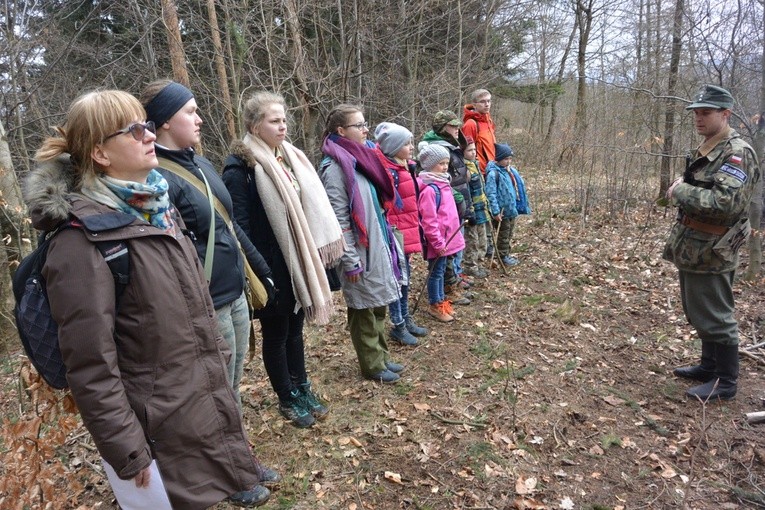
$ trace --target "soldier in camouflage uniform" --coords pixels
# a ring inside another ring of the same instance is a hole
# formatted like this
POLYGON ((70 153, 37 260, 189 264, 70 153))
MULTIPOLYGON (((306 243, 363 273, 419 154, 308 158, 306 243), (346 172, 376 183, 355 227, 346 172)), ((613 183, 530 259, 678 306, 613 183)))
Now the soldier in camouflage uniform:
POLYGON ((747 216, 752 193, 760 179, 760 172, 755 152, 728 123, 734 101, 730 93, 719 87, 707 85, 687 108, 693 111, 697 133, 705 138, 700 146, 688 156, 685 174, 669 186, 666 197, 671 204, 679 208, 677 221, 673 227, 663 253, 665 259, 674 263, 678 267, 683 309, 689 322, 697 331, 702 343, 701 361, 699 365, 674 369, 675 375, 704 383, 688 390, 687 395, 702 399, 731 399, 736 395, 739 366, 737 321, 734 316, 733 279, 738 262, 737 251, 745 242, 751 230, 747 216))

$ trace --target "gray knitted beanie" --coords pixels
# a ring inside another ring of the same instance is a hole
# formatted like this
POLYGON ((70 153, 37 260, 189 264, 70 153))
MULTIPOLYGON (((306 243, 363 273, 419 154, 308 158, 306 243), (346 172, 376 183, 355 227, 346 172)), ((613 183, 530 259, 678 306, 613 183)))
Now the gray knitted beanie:
POLYGON ((431 171, 436 164, 444 159, 450 159, 449 151, 443 146, 435 144, 428 144, 421 149, 418 158, 421 168, 425 171, 431 171))
POLYGON ((375 138, 379 145, 382 152, 387 156, 392 158, 397 154, 405 144, 412 140, 413 136, 411 132, 406 128, 397 124, 389 122, 383 122, 378 125, 375 130, 375 138))

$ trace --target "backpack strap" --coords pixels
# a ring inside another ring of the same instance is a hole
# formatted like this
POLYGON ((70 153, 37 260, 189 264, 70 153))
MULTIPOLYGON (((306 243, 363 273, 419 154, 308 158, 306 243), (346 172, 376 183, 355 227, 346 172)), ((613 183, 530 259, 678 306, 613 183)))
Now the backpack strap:
POLYGON ((441 191, 439 187, 434 183, 430 183, 427 185, 433 189, 435 194, 436 211, 437 213, 440 208, 441 202, 441 191))
POLYGON ((130 279, 130 270, 129 253, 127 243, 121 240, 116 241, 100 241, 95 243, 104 258, 112 273, 115 285, 116 308, 118 308, 124 291, 128 284, 130 279))

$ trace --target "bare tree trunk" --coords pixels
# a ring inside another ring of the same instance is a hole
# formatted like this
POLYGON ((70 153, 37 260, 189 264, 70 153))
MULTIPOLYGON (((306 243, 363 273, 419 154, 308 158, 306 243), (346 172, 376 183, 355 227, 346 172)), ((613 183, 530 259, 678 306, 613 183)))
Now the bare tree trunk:
POLYGON ((172 67, 174 80, 186 86, 190 86, 190 81, 186 61, 185 51, 183 47, 176 5, 174 0, 161 0, 163 19, 167 32, 168 44, 172 67))
POLYGON ((310 93, 309 82, 306 72, 305 54, 303 44, 303 38, 298 17, 298 8, 296 0, 286 0, 284 3, 286 15, 286 20, 291 50, 291 58, 294 68, 292 79, 295 89, 295 95, 299 102, 301 113, 302 130, 304 138, 302 142, 304 147, 316 147, 316 132, 314 128, 319 113, 312 105, 316 104, 310 93))
MULTIPOLYGON (((556 84, 560 87, 563 83, 565 74, 566 64, 577 30, 578 24, 575 22, 573 26, 559 66, 556 84)), ((550 117, 543 145, 543 147, 549 147, 557 120, 557 112, 558 94, 555 94, 552 99, 550 111, 550 117)))
POLYGON ((593 19, 593 0, 587 0, 587 5, 585 5, 583 0, 577 0, 575 10, 579 32, 577 59, 578 82, 577 89, 577 98, 575 118, 575 125, 579 136, 584 136, 587 126, 586 72, 586 55, 593 19))
MULTIPOLYGON (((0 189, 2 193, 0 197, 0 237, 4 240, 0 245, 0 299, 0 332, 14 331, 14 325, 6 318, 13 317, 12 313, 14 302, 11 291, 11 277, 20 261, 28 252, 33 245, 32 234, 30 225, 26 218, 26 208, 21 195, 21 190, 14 169, 4 126, 0 119, 0 189)), ((5 350, 5 335, 0 333, 0 353, 5 350)))
POLYGON ((228 139, 233 140, 237 138, 237 133, 228 82, 228 75, 225 63, 224 51, 220 34, 215 4, 215 0, 207 0, 208 17, 210 25, 212 43, 215 51, 213 58, 215 63, 216 73, 218 77, 219 87, 221 94, 221 100, 223 104, 224 116, 228 133, 228 139))
POLYGON ((660 185, 659 196, 663 196, 669 186, 672 158, 674 147, 674 137, 676 106, 673 98, 676 92, 680 55, 682 47, 682 22, 684 6, 684 0, 676 0, 673 22, 672 46, 668 79, 667 98, 665 102, 665 115, 664 138, 660 171, 660 185))
MULTIPOLYGON (((765 48, 765 43, 763 43, 761 61, 761 77, 759 107, 759 117, 754 138, 754 148, 759 158, 761 179, 753 194, 752 200, 750 204, 749 217, 753 231, 748 243, 749 259, 749 267, 743 278, 752 280, 760 274, 762 263, 762 245, 763 231, 762 227, 763 205, 765 199, 763 195, 765 186, 762 180, 762 171, 765 167, 765 48)), ((765 9, 763 9, 763 26, 765 26, 765 9)))

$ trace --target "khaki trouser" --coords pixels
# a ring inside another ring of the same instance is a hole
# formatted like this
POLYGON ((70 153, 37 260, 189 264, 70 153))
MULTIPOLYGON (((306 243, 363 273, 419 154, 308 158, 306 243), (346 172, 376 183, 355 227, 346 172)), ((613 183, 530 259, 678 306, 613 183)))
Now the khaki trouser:
POLYGON ((347 319, 351 337, 357 356, 363 376, 370 377, 386 369, 385 363, 388 359, 388 348, 385 336, 385 321, 387 306, 364 309, 347 308, 347 319))
POLYGON ((513 234, 515 222, 515 218, 510 219, 508 218, 503 218, 500 223, 492 219, 492 223, 495 230, 499 227, 499 231, 495 248, 497 251, 499 256, 502 257, 509 255, 511 247, 511 241, 513 234))
POLYGON ((463 267, 466 268, 475 269, 479 267, 479 261, 485 257, 487 248, 486 223, 479 225, 467 225, 465 228, 465 240, 466 246, 464 250, 463 267))

